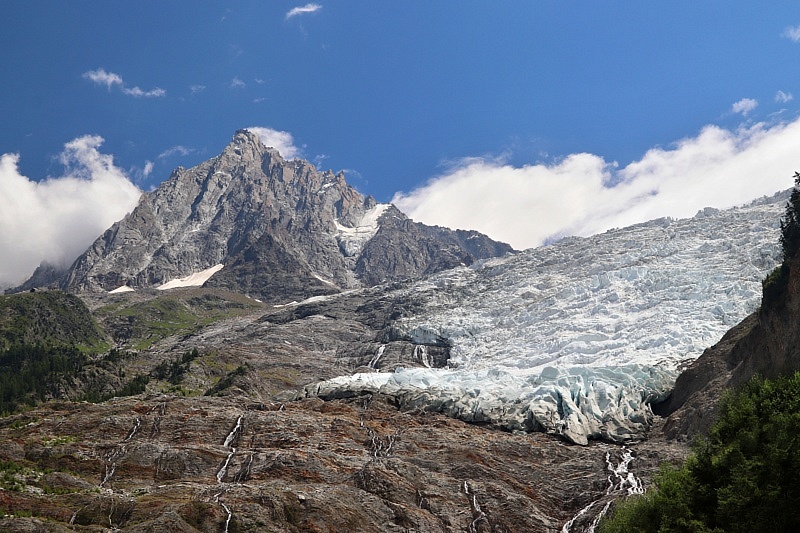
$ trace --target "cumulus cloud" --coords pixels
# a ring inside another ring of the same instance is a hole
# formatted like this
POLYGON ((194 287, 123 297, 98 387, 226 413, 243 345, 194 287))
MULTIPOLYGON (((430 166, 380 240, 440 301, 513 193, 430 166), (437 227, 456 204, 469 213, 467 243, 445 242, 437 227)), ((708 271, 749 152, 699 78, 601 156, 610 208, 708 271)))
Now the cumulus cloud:
POLYGON ((136 206, 141 192, 114 163, 111 156, 100 153, 98 149, 104 140, 98 136, 84 136, 67 143, 59 159, 65 168, 64 175, 36 182, 21 174, 18 168, 19 154, 5 154, 0 157, 0 227, 4 229, 0 234, 0 287, 14 285, 25 280, 42 261, 66 267, 79 255, 106 229, 136 206))
POLYGON ((800 42, 800 26, 790 26, 783 31, 782 36, 794 42, 800 42))
POLYGON ((781 103, 786 103, 790 101, 794 98, 792 94, 781 90, 778 90, 775 96, 775 101, 781 103))
POLYGON ((105 85, 108 90, 117 85, 123 94, 137 98, 146 97, 144 98, 162 97, 166 96, 166 90, 157 87, 148 91, 143 90, 137 86, 128 88, 121 76, 115 73, 106 71, 102 68, 85 72, 82 76, 87 79, 98 85, 105 85))
POLYGON ((296 7, 287 12, 285 18, 289 19, 299 15, 315 13, 322 9, 322 5, 314 3, 310 3, 303 6, 296 7))
POLYGON ((99 85, 105 85, 110 90, 113 85, 122 85, 123 81, 121 77, 114 73, 107 72, 102 68, 96 70, 84 72, 83 77, 99 85))
POLYGON ((739 113, 746 116, 758 106, 758 102, 756 100, 749 98, 744 98, 732 104, 732 111, 735 113, 739 113))
POLYGON ((293 137, 291 133, 285 131, 281 131, 266 127, 248 127, 247 130, 257 135, 265 146, 276 148, 283 158, 288 160, 300 157, 301 153, 300 149, 295 146, 293 137))
POLYGON ((537 164, 515 167, 502 162, 473 158, 430 180, 426 185, 407 193, 397 193, 391 202, 417 221, 456 228, 478 230, 521 249, 537 246, 567 235, 585 236, 661 217, 690 217, 704 207, 726 208, 789 188, 794 171, 798 170, 797 147, 800 143, 800 123, 800 119, 793 122, 768 125, 761 123, 732 130, 707 125, 696 137, 683 139, 667 149, 653 148, 640 159, 621 168, 597 155, 586 153, 572 154, 553 164, 537 164))
POLYGON ((234 77, 230 84, 230 88, 235 89, 241 89, 246 87, 246 83, 238 77, 234 77))

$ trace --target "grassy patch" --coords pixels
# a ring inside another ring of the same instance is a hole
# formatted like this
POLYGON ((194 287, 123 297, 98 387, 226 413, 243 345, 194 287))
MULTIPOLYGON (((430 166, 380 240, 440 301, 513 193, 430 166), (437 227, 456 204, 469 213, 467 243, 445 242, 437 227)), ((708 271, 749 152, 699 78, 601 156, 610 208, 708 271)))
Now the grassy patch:
POLYGON ((261 304, 240 295, 207 289, 190 289, 165 292, 145 301, 139 301, 128 304, 124 302, 116 302, 97 309, 97 316, 110 331, 115 338, 124 342, 134 349, 142 351, 148 349, 156 342, 164 338, 178 334, 186 335, 191 334, 208 325, 221 320, 247 314, 263 307, 261 304))
POLYGON ((238 376, 242 376, 248 372, 249 366, 245 364, 238 367, 221 379, 210 389, 203 394, 206 396, 212 396, 217 395, 226 389, 231 387, 238 376))

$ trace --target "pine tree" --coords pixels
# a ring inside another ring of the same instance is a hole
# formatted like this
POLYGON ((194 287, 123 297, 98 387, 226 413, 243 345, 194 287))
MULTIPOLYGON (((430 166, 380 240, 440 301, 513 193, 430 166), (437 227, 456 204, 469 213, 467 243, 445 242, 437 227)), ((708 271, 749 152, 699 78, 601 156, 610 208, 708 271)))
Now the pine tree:
POLYGON ((783 249, 784 257, 784 261, 792 259, 800 248, 800 172, 795 172, 794 176, 795 184, 785 211, 785 215, 780 224, 781 230, 781 236, 780 241, 783 249))

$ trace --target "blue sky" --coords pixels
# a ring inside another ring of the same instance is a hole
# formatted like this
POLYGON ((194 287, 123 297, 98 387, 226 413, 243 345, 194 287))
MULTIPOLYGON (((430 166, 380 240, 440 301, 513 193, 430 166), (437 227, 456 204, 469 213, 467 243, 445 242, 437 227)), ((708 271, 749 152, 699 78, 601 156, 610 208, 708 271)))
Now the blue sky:
POLYGON ((261 127, 281 132, 284 149, 325 169, 344 170, 351 185, 383 202, 393 200, 415 219, 430 223, 478 229, 523 249, 569 234, 586 234, 659 216, 690 216, 706 204, 724 208, 790 186, 793 171, 800 168, 800 106, 800 3, 784 1, 558 2, 413 1, 407 2, 119 1, 29 2, 11 0, 0 5, 4 29, 0 34, 0 155, 0 257, 20 254, 19 264, 0 263, 0 286, 44 259, 67 263, 134 203, 139 191, 155 188, 178 165, 189 167, 219 153, 239 127, 261 127), (53 240, 64 227, 81 236, 58 249, 53 240))

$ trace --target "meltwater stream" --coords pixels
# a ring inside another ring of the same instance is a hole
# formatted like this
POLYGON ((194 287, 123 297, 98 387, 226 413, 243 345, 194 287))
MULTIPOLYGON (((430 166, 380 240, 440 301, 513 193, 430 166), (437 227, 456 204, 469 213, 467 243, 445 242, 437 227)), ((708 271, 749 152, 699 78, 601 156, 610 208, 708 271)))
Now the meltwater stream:
MULTIPOLYGON (((226 437, 222 446, 229 450, 226 458, 223 464, 218 471, 216 476, 218 483, 221 485, 227 474, 230 463, 237 451, 235 446, 238 440, 241 435, 243 415, 240 415, 237 419, 235 426, 226 437)), ((226 519, 223 532, 228 533, 230 524, 233 514, 231 510, 225 503, 220 501, 220 496, 225 493, 225 488, 214 496, 214 501, 220 504, 226 513, 226 519)), ((252 461, 252 455, 249 460, 252 461)))
POLYGON ((619 462, 615 463, 612 459, 611 451, 607 451, 605 455, 608 485, 604 495, 585 506, 562 527, 561 533, 594 533, 597 525, 606 513, 616 497, 626 495, 643 494, 645 489, 641 481, 629 468, 630 463, 634 460, 634 454, 624 446, 620 450, 619 462), (597 512, 588 526, 579 532, 573 529, 575 522, 592 512, 597 512), (603 507, 598 511, 594 510, 605 500, 603 507), (613 494, 615 498, 608 498, 613 494))

